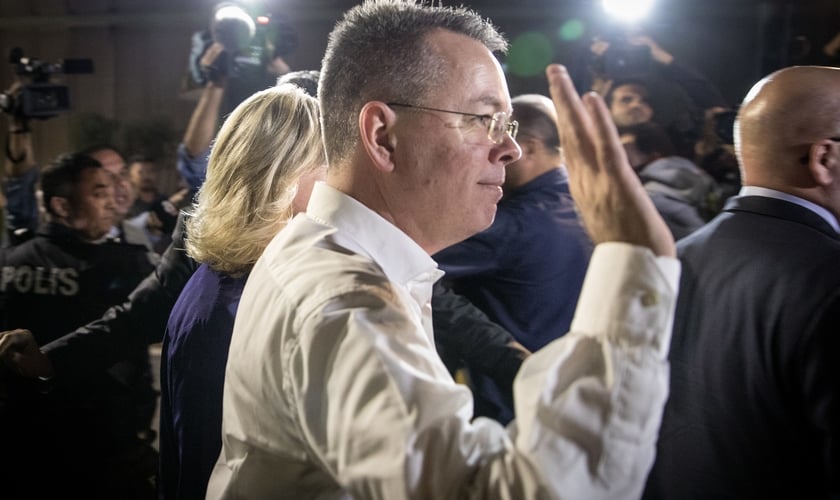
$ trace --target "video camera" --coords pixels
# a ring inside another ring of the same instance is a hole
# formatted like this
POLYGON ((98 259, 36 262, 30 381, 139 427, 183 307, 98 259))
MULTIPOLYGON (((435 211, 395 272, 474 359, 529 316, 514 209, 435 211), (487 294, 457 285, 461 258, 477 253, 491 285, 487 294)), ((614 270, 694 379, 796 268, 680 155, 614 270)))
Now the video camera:
POLYGON ((16 47, 11 50, 9 56, 9 63, 13 65, 16 74, 28 78, 29 82, 23 86, 19 92, 9 93, 0 93, 0 110, 11 115, 25 119, 35 118, 40 119, 50 118, 70 109, 70 100, 68 86, 50 83, 51 74, 86 74, 93 73, 93 61, 89 59, 67 59, 51 64, 32 58, 24 57, 23 49, 16 47))
POLYGON ((190 76, 195 84, 203 85, 210 81, 215 81, 223 77, 232 80, 258 80, 260 86, 265 81, 270 81, 278 75, 266 75, 266 66, 274 58, 287 56, 297 48, 297 34, 293 26, 281 16, 262 14, 253 16, 240 5, 230 2, 216 4, 209 29, 195 33, 192 38, 192 47, 190 57, 190 76), (206 66, 201 64, 201 58, 213 42, 219 42, 224 48, 223 53, 218 56, 212 65, 206 66))

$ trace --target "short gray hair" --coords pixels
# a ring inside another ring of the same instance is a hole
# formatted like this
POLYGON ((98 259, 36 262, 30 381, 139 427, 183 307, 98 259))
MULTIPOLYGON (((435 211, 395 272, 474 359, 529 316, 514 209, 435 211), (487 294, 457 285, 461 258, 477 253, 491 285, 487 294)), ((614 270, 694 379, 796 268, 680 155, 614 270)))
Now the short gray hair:
POLYGON ((440 29, 468 36, 482 43, 492 52, 506 52, 507 41, 488 20, 463 7, 442 7, 412 0, 369 0, 347 11, 331 33, 322 65, 319 92, 322 114, 323 134, 328 160, 332 163, 345 157, 358 140, 357 117, 365 103, 374 100, 416 103, 428 94, 445 69, 426 44, 426 35, 440 29))

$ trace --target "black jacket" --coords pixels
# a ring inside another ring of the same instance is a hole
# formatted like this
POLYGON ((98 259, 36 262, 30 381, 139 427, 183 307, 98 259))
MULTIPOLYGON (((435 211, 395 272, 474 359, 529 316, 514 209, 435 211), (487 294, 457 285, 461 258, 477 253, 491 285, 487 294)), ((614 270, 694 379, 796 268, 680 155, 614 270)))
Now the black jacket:
MULTIPOLYGON (((116 356, 94 369, 87 369, 82 359, 66 370, 77 375, 78 383, 71 386, 51 387, 5 373, 0 381, 0 427, 9 429, 0 459, 0 470, 14 478, 13 485, 22 487, 6 491, 10 498, 50 496, 54 494, 92 496, 94 489, 89 481, 104 485, 110 475, 116 481, 125 468, 119 466, 120 461, 142 449, 137 433, 150 427, 157 393, 153 390, 147 347, 127 342, 116 356)), ((75 232, 63 225, 49 224, 39 229, 33 238, 17 246, 0 251, 0 312, 3 329, 24 328, 31 330, 39 344, 49 342, 65 332, 100 316, 112 304, 123 300, 153 268, 146 247, 110 242, 92 244, 79 239, 75 232)))
POLYGON ((670 353, 671 387, 659 437, 655 464, 649 477, 645 499, 840 498, 840 269, 840 237, 824 219, 807 209, 786 201, 756 196, 742 196, 731 199, 718 217, 677 245, 683 267, 670 353))
MULTIPOLYGON (((465 297, 455 293, 441 281, 435 284, 432 301, 434 333, 437 352, 453 377, 459 369, 464 369, 472 375, 481 375, 489 378, 500 392, 500 396, 509 408, 513 408, 513 381, 524 359, 522 351, 509 346, 515 339, 509 332, 493 321, 465 297)), ((497 417, 498 409, 493 402, 485 401, 481 394, 473 388, 476 415, 497 417)))
POLYGON ((56 375, 56 382, 63 384, 70 383, 87 373, 109 366, 126 355, 126 351, 138 345, 144 346, 162 341, 169 314, 181 291, 197 267, 197 263, 187 255, 184 246, 184 219, 180 216, 172 237, 173 241, 162 256, 159 265, 131 293, 128 299, 108 309, 102 317, 68 334, 68 329, 57 333, 62 335, 42 349, 48 354, 56 375))
POLYGON ((144 246, 109 242, 94 244, 82 241, 72 229, 60 224, 46 224, 37 231, 34 237, 19 245, 0 250, 0 311, 2 315, 2 329, 25 328, 31 330, 39 344, 43 345, 57 338, 71 329, 97 318, 112 304, 123 301, 153 268, 147 250, 144 246))

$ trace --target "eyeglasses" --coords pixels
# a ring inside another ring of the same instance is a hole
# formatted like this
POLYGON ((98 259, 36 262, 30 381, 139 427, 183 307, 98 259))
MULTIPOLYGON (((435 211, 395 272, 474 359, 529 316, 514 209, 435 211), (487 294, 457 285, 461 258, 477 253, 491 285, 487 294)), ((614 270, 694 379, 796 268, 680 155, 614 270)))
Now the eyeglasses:
POLYGON ((500 144, 504 139, 505 135, 509 135, 512 139, 516 138, 519 126, 517 120, 511 120, 508 114, 501 111, 491 114, 477 114, 434 108, 394 102, 387 102, 387 106, 394 106, 417 109, 419 110, 440 112, 472 117, 480 119, 487 128, 487 137, 495 144, 500 144))

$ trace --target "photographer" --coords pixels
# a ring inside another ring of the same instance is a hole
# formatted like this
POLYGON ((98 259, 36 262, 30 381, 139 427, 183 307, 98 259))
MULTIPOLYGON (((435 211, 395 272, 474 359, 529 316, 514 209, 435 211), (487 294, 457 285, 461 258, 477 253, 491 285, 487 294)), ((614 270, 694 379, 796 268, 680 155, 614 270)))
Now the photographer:
POLYGON ((211 143, 215 135, 220 118, 225 116, 245 98, 257 91, 274 85, 277 78, 289 72, 290 68, 284 58, 297 47, 297 37, 294 28, 280 20, 272 20, 269 26, 273 32, 269 36, 263 31, 258 32, 253 20, 243 9, 229 4, 219 4, 216 8, 210 29, 193 35, 193 47, 190 59, 190 82, 202 86, 201 94, 177 153, 177 168, 193 194, 203 182, 211 143))
POLYGON ((5 203, 5 232, 0 239, 4 246, 15 245, 32 237, 41 219, 37 190, 39 171, 34 157, 30 124, 33 119, 43 120, 51 118, 70 109, 69 90, 66 85, 50 82, 53 74, 84 74, 93 72, 93 62, 89 59, 67 59, 51 64, 32 57, 25 57, 22 48, 14 47, 9 52, 14 78, 12 85, 0 94, 0 110, 7 115, 8 125, 4 157, 3 184, 5 203))
MULTIPOLYGON (((6 233, 2 238, 4 245, 15 245, 25 240, 33 234, 39 222, 39 211, 36 193, 36 189, 39 173, 34 157, 31 132, 27 119, 18 115, 11 115, 7 117, 8 124, 4 160, 3 184, 5 201, 5 223, 6 233)), ((20 96, 22 85, 17 81, 4 93, 14 99, 20 96)))
POLYGON ((668 52, 647 35, 633 35, 610 40, 597 37, 590 46, 588 68, 592 79, 591 88, 604 96, 618 126, 628 126, 652 120, 666 128, 678 152, 683 156, 691 158, 694 154, 694 144, 699 139, 703 125, 703 114, 706 109, 728 106, 716 86, 699 72, 680 63, 668 52), (633 93, 650 106, 650 115, 625 124, 619 115, 621 108, 620 101, 615 99, 616 94, 633 93))

